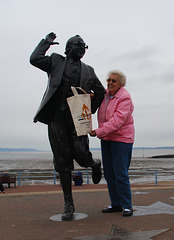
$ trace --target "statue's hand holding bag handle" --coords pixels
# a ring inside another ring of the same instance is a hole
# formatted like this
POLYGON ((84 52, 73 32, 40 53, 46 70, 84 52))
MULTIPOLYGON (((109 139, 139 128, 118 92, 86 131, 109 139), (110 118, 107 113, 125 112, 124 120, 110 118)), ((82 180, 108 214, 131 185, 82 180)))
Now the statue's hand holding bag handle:
POLYGON ((81 136, 86 135, 92 131, 92 127, 91 110, 91 99, 90 94, 87 94, 86 91, 79 87, 76 87, 81 90, 84 94, 78 94, 78 93, 75 87, 71 87, 74 96, 67 98, 67 100, 74 124, 77 134, 77 136, 81 136))

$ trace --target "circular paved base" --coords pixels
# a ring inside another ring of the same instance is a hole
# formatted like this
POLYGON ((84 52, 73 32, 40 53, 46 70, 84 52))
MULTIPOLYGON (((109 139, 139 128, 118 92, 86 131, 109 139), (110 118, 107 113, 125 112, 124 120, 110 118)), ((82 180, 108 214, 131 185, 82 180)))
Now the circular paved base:
MULTIPOLYGON (((72 222, 74 220, 78 220, 88 217, 88 215, 83 213, 74 213, 73 216, 72 222)), ((61 217, 62 215, 63 214, 60 214, 52 216, 48 219, 55 221, 62 221, 61 217)), ((65 221, 64 219, 63 221, 65 221)))

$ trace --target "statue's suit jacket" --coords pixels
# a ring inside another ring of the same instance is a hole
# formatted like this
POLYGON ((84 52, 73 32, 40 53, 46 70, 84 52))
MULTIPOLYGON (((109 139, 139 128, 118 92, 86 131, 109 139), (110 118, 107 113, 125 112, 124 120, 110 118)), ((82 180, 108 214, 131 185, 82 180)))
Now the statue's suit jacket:
MULTIPOLYGON (((34 118, 34 122, 38 121, 47 124, 52 120, 54 109, 54 100, 53 102, 55 92, 59 88, 63 75, 67 58, 61 55, 54 53, 50 56, 45 56, 47 50, 49 49, 50 45, 46 39, 42 39, 31 55, 30 59, 30 63, 36 67, 48 73, 48 82, 47 87, 38 110, 34 118)), ((91 93, 91 89, 94 92, 95 96, 91 101, 91 107, 92 113, 95 113, 97 109, 100 105, 104 97, 105 90, 101 83, 97 77, 92 67, 81 62, 81 70, 80 87, 84 89, 87 93, 91 93)))

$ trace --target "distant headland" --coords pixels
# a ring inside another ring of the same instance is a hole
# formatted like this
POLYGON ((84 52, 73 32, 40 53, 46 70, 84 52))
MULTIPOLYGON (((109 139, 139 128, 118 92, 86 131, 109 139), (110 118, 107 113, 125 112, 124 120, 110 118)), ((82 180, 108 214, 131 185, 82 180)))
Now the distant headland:
MULTIPOLYGON (((42 150, 30 148, 0 148, 0 152, 40 152, 51 151, 49 150, 42 150)), ((151 150, 156 149, 174 149, 174 146, 169 146, 171 147, 134 147, 133 150, 148 150, 153 149, 151 150)), ((91 147, 90 150, 93 151, 97 151, 102 149, 100 148, 95 148, 91 147)), ((169 154, 171 158, 171 156, 173 154, 169 154)))
POLYGON ((164 155, 160 155, 152 156, 152 158, 174 158, 174 154, 168 154, 164 155))
POLYGON ((0 148, 0 152, 40 152, 43 150, 32 149, 34 148, 0 148))

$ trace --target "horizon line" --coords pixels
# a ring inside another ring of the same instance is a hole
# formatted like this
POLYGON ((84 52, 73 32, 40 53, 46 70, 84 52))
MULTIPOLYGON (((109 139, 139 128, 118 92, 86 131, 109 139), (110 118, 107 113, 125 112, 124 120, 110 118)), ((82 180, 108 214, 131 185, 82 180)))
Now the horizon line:
MULTIPOLYGON (((51 152, 51 150, 44 150, 32 148, 23 148, 19 147, 19 148, 3 147, 5 148, 1 147, 0 150, 0 152, 11 151, 22 151, 20 152, 24 151, 22 152, 29 151, 34 151, 43 152, 47 152, 45 151, 51 152)), ((133 150, 139 149, 143 150, 148 149, 174 149, 174 146, 165 146, 161 147, 133 147, 133 150)), ((93 150, 99 150, 102 148, 100 147, 91 147, 88 149, 93 150)))

